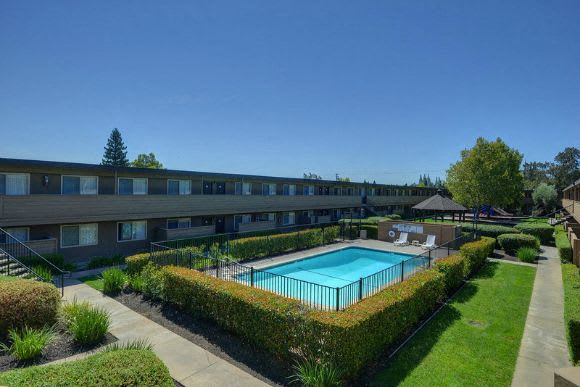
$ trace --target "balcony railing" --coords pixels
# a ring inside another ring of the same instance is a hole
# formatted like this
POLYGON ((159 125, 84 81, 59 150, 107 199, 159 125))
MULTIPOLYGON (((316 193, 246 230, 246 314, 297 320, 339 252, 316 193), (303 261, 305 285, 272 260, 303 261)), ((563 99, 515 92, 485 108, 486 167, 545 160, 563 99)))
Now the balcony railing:
POLYGON ((161 228, 157 230, 157 240, 171 240, 193 238, 202 236, 206 236, 214 234, 216 230, 215 225, 210 225, 208 226, 200 226, 184 228, 169 229, 165 228, 161 228))

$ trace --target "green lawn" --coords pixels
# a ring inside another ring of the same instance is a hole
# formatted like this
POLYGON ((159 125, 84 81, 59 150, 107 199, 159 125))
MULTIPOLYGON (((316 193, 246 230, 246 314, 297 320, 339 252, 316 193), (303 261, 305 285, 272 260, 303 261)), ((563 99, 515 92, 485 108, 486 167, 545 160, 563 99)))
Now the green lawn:
POLYGON ((99 291, 103 292, 104 287, 103 286, 104 282, 101 276, 95 275, 91 276, 87 276, 79 278, 79 280, 99 291))
POLYGON ((510 386, 522 337, 536 272, 535 268, 504 263, 488 263, 434 319, 405 346, 392 360, 389 365, 376 376, 373 385, 432 386, 510 386))
POLYGON ((580 274, 578 269, 575 264, 562 264, 562 272, 564 291, 564 317, 566 325, 567 336, 571 359, 575 365, 580 362, 580 274))

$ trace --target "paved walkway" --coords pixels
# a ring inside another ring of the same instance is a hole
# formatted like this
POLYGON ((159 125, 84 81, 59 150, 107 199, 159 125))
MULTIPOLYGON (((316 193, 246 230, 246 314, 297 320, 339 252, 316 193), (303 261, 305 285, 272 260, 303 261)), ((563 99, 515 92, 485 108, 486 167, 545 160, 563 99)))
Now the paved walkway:
POLYGON ((135 339, 147 339, 153 346, 154 351, 168 368, 172 377, 185 386, 267 386, 267 384, 211 353, 139 314, 120 303, 83 283, 73 279, 67 279, 65 290, 65 300, 71 300, 75 298, 79 301, 87 301, 94 305, 100 306, 110 312, 112 322, 110 332, 122 342, 135 339))
POLYGON ((531 300, 521 345, 511 386, 540 386, 545 387, 554 385, 554 369, 571 366, 569 359, 563 315, 563 288, 560 261, 556 249, 552 247, 542 246, 544 252, 539 261, 531 300))

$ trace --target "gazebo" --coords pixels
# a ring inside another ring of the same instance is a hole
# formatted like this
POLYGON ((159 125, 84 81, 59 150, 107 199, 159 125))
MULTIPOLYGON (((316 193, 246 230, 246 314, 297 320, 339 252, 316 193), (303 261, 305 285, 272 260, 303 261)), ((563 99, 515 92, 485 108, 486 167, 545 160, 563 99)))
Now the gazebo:
POLYGON ((412 207, 415 214, 418 212, 420 218, 433 217, 440 215, 443 221, 445 215, 452 214, 452 220, 455 221, 455 214, 458 214, 458 220, 462 220, 465 221, 465 213, 469 210, 461 205, 446 197, 442 196, 441 190, 438 190, 436 195, 432 196, 420 203, 412 207))

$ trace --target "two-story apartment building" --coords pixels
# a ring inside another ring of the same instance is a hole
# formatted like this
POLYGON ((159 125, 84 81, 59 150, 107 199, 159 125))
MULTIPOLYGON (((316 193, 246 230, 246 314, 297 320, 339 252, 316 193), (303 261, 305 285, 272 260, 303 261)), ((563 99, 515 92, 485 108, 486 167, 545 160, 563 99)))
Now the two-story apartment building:
POLYGON ((566 230, 572 247, 573 257, 573 262, 580 267, 580 179, 564 189, 563 192, 562 204, 565 211, 571 215, 571 219, 565 223, 566 230))
POLYGON ((181 239, 230 232, 254 231, 286 226, 331 222, 339 219, 346 213, 359 213, 363 208, 369 213, 405 213, 414 205, 435 193, 435 189, 364 183, 351 183, 321 180, 173 170, 147 169, 61 162, 11 159, 0 159, 0 227, 41 253, 59 252, 72 261, 116 254, 128 254, 148 249, 150 241, 181 239))

